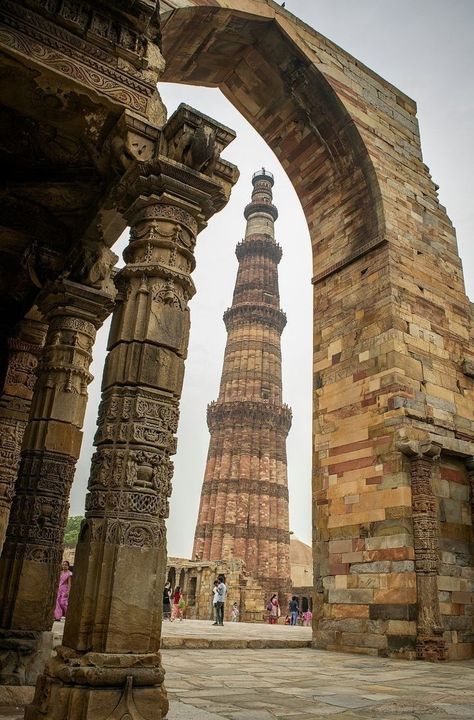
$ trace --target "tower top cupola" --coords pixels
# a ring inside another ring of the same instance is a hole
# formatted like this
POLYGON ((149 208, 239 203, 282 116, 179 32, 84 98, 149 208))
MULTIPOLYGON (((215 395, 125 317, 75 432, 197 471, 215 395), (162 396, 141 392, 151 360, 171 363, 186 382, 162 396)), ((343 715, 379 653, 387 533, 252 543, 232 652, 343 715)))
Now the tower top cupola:
POLYGON ((272 173, 267 170, 263 167, 254 173, 253 172, 252 180, 252 184, 255 186, 257 182, 261 181, 268 182, 272 187, 274 184, 274 177, 272 173))
POLYGON ((278 213, 277 209, 273 204, 272 188, 274 184, 274 175, 263 167, 254 173, 252 177, 253 190, 251 202, 244 208, 244 217, 248 220, 250 216, 263 213, 271 216, 274 222, 278 217, 278 213))

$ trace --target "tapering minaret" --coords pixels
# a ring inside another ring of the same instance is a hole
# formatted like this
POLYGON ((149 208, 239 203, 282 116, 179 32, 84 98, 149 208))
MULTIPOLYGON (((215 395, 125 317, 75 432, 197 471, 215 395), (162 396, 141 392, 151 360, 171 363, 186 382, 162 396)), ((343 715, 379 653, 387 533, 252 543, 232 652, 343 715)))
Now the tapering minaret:
POLYGON ((279 214, 272 202, 273 175, 263 168, 252 177, 253 190, 251 202, 245 208, 244 215, 247 221, 245 237, 235 248, 239 264, 232 306, 223 314, 228 335, 218 400, 208 405, 207 420, 211 436, 194 543, 193 559, 208 560, 241 559, 245 561, 246 571, 261 582, 265 595, 275 591, 283 595, 291 590, 289 555, 290 539, 289 531, 286 439, 291 423, 291 409, 282 403, 281 337, 287 318, 280 308, 277 267, 283 252, 274 239, 274 224, 279 214))

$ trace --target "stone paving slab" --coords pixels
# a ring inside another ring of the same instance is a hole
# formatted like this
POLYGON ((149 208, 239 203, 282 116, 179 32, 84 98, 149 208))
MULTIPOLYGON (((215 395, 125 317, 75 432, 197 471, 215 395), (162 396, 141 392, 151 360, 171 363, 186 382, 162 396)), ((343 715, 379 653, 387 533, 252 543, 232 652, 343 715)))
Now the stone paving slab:
POLYGON ((168 720, 311 720, 452 720, 474 720, 474 661, 444 664, 433 664, 357 656, 306 649, 276 649, 272 650, 225 650, 212 652, 196 650, 163 651, 163 660, 167 673, 166 681, 171 703, 168 720))
MULTIPOLYGON (((166 671, 166 684, 170 699, 170 710, 167 720, 326 720, 474 720, 474 661, 440 664, 421 663, 319 651, 310 648, 296 649, 285 648, 260 650, 238 649, 216 650, 163 650, 163 661, 166 671)), ((0 720, 20 720, 23 716, 22 708, 0 703, 0 720)), ((257 629, 264 626, 251 626, 257 629)))

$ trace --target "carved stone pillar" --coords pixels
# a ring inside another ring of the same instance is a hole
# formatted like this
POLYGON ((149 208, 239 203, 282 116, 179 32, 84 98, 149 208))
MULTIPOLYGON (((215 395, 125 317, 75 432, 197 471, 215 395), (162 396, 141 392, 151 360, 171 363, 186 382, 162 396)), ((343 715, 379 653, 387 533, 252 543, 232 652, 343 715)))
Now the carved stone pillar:
POLYGON ((87 387, 92 378, 89 372, 91 353, 97 329, 111 310, 113 302, 110 293, 66 280, 60 280, 42 290, 37 303, 48 324, 45 346, 38 369, 38 378, 34 390, 29 422, 26 427, 20 465, 6 538, 0 564, 0 681, 6 684, 32 684, 41 668, 39 648, 48 654, 48 639, 51 628, 62 552, 64 530, 68 512, 69 493, 82 440, 82 427, 87 399, 87 387))
POLYGON ((36 370, 40 353, 43 346, 46 332, 46 325, 38 320, 26 319, 19 324, 15 337, 8 339, 9 356, 4 386, 0 401, 0 554, 4 543, 19 461, 22 441, 30 410, 34 387, 36 380, 36 370))
POLYGON ((468 478, 470 486, 470 496, 471 510, 472 522, 474 526, 474 457, 471 457, 466 460, 466 466, 468 478))
POLYGON ((416 653, 418 659, 434 662, 446 659, 446 644, 443 638, 443 631, 441 623, 438 592, 439 542, 439 527, 436 498, 432 485, 432 473, 434 464, 439 458, 442 446, 434 442, 408 442, 400 449, 410 457, 411 486, 412 490, 412 511, 418 608, 417 623, 416 653))
POLYGON ((179 405, 189 333, 189 298, 195 293, 190 274, 195 267, 194 252, 196 236, 210 216, 225 203, 237 173, 233 167, 219 160, 216 152, 208 165, 203 154, 197 170, 188 168, 194 165, 199 137, 224 147, 234 135, 183 106, 169 121, 163 132, 172 160, 164 155, 130 169, 122 182, 119 204, 131 228, 130 243, 123 254, 126 264, 115 280, 119 291, 110 334, 102 388, 102 397, 84 519, 75 556, 75 572, 63 643, 38 682, 35 698, 25 715, 29 720, 41 718, 118 718, 157 720, 165 717, 168 708, 160 656, 162 596, 166 566, 166 524, 173 466, 169 456, 175 452, 179 405))

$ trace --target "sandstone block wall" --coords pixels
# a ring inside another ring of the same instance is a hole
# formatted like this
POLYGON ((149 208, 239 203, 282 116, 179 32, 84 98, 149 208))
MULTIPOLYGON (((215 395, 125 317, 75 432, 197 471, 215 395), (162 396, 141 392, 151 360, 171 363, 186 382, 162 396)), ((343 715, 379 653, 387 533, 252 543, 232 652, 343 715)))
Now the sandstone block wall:
POLYGON ((467 591, 469 573, 458 561, 446 563, 446 543, 472 541, 472 515, 459 516, 461 498, 440 496, 439 476, 454 462, 461 476, 474 453, 474 366, 472 307, 465 292, 455 233, 422 157, 415 102, 327 39, 272 2, 200 1, 166 0, 163 30, 166 79, 218 86, 271 145, 294 184, 304 208, 313 244, 314 326, 314 468, 313 476, 315 585, 320 606, 315 618, 315 643, 320 647, 408 657, 458 657, 470 652, 471 605, 451 602, 446 593, 467 591), (409 443, 438 448, 415 461, 400 449, 409 443), (232 37, 232 51, 225 52, 227 38, 232 37))

